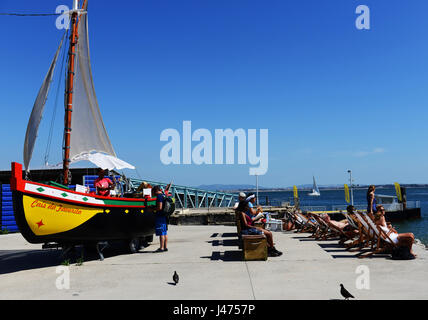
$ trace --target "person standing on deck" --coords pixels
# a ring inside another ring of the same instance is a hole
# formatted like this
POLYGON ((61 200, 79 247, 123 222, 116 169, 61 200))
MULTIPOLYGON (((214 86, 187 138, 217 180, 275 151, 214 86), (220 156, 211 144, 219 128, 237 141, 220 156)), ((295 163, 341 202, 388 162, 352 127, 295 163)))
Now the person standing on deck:
POLYGON ((96 194, 99 195, 104 196, 108 196, 110 195, 110 191, 114 186, 114 184, 109 178, 105 177, 105 171, 101 168, 99 168, 97 172, 98 176, 98 177, 94 182, 94 186, 96 190, 96 194))
POLYGON ((374 215, 377 211, 377 205, 375 195, 375 187, 374 185, 370 185, 367 192, 367 201, 368 205, 367 209, 367 213, 373 220, 374 216, 374 215))
POLYGON ((157 236, 159 236, 160 243, 160 247, 154 252, 163 252, 168 251, 167 246, 168 237, 167 234, 167 218, 164 212, 164 206, 165 196, 162 191, 160 186, 155 186, 152 190, 153 197, 156 197, 156 212, 155 231, 157 236))

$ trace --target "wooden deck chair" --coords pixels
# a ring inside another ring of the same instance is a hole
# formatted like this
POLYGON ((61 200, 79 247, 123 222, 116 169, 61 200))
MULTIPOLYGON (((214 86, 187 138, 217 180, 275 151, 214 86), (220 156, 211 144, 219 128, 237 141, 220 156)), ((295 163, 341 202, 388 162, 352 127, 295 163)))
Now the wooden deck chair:
POLYGON ((315 239, 320 239, 325 240, 332 237, 336 237, 339 236, 338 232, 330 227, 328 223, 317 214, 313 213, 308 213, 308 215, 314 219, 317 223, 319 227, 319 229, 317 233, 318 237, 315 239))
POLYGON ((362 250, 367 247, 371 247, 372 251, 374 247, 375 242, 376 243, 377 239, 375 235, 375 230, 369 226, 368 222, 362 217, 366 216, 361 212, 354 212, 354 214, 347 216, 350 217, 358 226, 358 230, 359 234, 358 245, 356 250, 349 250, 351 251, 362 250))
POLYGON ((389 253, 392 250, 398 247, 391 239, 388 234, 377 225, 375 223, 369 215, 363 215, 362 217, 366 220, 372 230, 374 230, 376 239, 377 241, 375 250, 366 256, 369 256, 373 254, 385 253, 389 253))
POLYGON ((303 232, 313 232, 316 230, 317 226, 311 219, 309 219, 302 214, 299 213, 295 213, 297 217, 301 222, 302 226, 300 230, 298 232, 302 233, 303 232))
POLYGON ((301 218, 297 216, 295 212, 286 212, 286 217, 293 222, 293 223, 296 227, 296 232, 301 229, 302 229, 305 223, 304 222, 301 218))
POLYGON ((242 230, 241 223, 240 214, 236 209, 235 211, 235 223, 236 223, 238 239, 241 240, 242 240, 242 236, 241 232, 242 230))
POLYGON ((317 215, 310 212, 307 212, 307 216, 315 221, 316 221, 316 225, 315 229, 310 237, 317 239, 321 238, 324 233, 327 232, 327 231, 324 225, 320 224, 317 219, 317 215))
POLYGON ((355 216, 355 214, 352 214, 346 213, 344 214, 349 224, 353 229, 358 231, 358 237, 351 242, 352 243, 345 244, 346 249, 348 250, 352 248, 357 247, 361 248, 363 243, 364 243, 364 239, 365 235, 362 231, 362 229, 361 225, 358 220, 355 216))
POLYGON ((312 213, 308 213, 308 215, 314 219, 317 223, 318 225, 316 231, 314 232, 315 238, 315 239, 320 240, 318 239, 326 240, 330 237, 333 236, 337 236, 336 234, 332 234, 332 232, 330 228, 326 222, 317 214, 312 213))
POLYGON ((369 226, 367 222, 362 218, 363 214, 358 212, 354 212, 354 216, 353 216, 356 220, 359 226, 359 230, 361 233, 361 241, 359 245, 359 250, 361 250, 369 246, 371 247, 371 250, 373 250, 375 241, 374 232, 369 226))
POLYGON ((344 215, 348 222, 350 226, 354 228, 354 229, 358 229, 358 225, 355 220, 351 217, 351 214, 347 213, 344 214, 344 215))
POLYGON ((369 253, 364 255, 360 255, 359 258, 365 258, 370 256, 374 254, 387 253, 392 249, 397 247, 386 233, 378 226, 373 222, 370 216, 362 214, 356 213, 355 215, 362 225, 365 230, 371 244, 371 249, 369 253))
POLYGON ((320 217, 319 217, 321 221, 327 225, 330 230, 331 234, 332 237, 336 236, 340 237, 339 245, 340 244, 344 244, 346 241, 350 240, 354 240, 354 235, 351 236, 335 225, 333 223, 326 221, 320 217))

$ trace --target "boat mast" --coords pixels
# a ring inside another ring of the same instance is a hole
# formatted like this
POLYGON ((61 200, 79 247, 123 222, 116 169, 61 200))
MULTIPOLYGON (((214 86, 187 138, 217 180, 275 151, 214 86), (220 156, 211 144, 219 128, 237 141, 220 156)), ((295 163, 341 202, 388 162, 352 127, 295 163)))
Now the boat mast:
POLYGON ((73 0, 73 10, 71 14, 71 31, 69 51, 68 54, 69 58, 67 79, 66 91, 65 106, 64 133, 63 160, 63 183, 66 185, 70 184, 69 177, 70 153, 71 129, 71 119, 73 104, 72 106, 73 96, 74 81, 75 69, 75 60, 76 48, 78 37, 77 23, 78 13, 78 0, 73 0))

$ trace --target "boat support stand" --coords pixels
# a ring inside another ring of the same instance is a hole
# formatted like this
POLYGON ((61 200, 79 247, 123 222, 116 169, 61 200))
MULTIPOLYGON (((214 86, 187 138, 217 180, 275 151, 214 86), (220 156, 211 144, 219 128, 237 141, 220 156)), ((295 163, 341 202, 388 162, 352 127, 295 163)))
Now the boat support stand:
POLYGON ((103 261, 104 259, 104 257, 102 252, 107 246, 108 248, 108 242, 106 241, 102 242, 97 242, 96 247, 97 252, 100 258, 100 261, 103 261))

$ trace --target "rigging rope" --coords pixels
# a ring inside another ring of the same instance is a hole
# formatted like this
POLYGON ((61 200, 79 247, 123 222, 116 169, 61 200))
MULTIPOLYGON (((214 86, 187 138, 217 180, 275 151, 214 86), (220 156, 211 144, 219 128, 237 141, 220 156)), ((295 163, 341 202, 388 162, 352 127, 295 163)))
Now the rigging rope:
POLYGON ((28 14, 18 13, 0 13, 0 15, 18 16, 58 16, 62 14, 60 13, 45 14, 43 13, 28 14))

